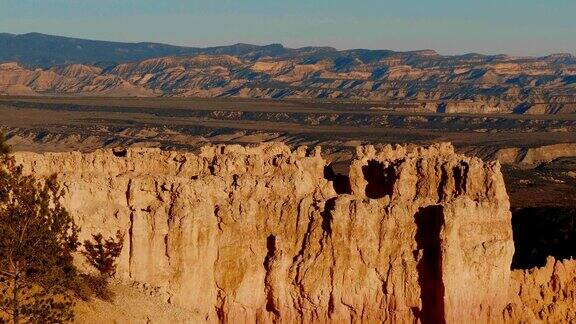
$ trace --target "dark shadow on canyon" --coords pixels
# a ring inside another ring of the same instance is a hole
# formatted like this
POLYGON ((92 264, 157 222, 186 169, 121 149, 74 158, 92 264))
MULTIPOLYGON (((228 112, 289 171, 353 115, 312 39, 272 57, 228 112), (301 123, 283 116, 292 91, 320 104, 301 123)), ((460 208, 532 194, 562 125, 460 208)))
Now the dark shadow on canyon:
POLYGON ((576 258, 576 207, 532 207, 528 208, 518 208, 513 210, 512 222, 515 251, 512 263, 512 269, 527 269, 544 266, 548 256, 552 256, 558 260, 576 258))
POLYGON ((365 191, 366 196, 372 199, 377 199, 382 198, 387 195, 392 195, 394 186, 396 180, 396 172, 394 166, 386 166, 381 162, 373 160, 369 160, 367 165, 363 166, 362 170, 364 178, 367 182, 367 185, 365 191))
POLYGON ((334 169, 333 164, 330 164, 324 167, 324 178, 329 181, 333 181, 333 186, 337 194, 351 194, 351 186, 349 176, 344 174, 336 173, 334 169))
POLYGON ((445 323, 444 304, 444 296, 445 290, 442 275, 442 264, 441 241, 440 233, 444 224, 443 207, 438 205, 420 208, 414 217, 417 228, 415 239, 417 244, 417 256, 421 255, 417 265, 418 281, 421 291, 422 308, 417 314, 423 324, 430 324, 445 323))

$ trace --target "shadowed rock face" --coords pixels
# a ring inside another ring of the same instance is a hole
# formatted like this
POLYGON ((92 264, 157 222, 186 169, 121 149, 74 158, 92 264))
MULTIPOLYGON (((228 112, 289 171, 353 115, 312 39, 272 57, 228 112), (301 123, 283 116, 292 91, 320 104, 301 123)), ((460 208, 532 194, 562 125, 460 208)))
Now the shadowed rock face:
POLYGON ((514 321, 534 308, 513 288, 521 285, 529 292, 531 274, 516 274, 510 283, 513 248, 510 208, 499 165, 455 154, 449 144, 412 148, 387 146, 378 152, 371 146, 359 147, 350 168, 349 177, 338 184, 318 149, 308 153, 304 147, 293 151, 283 144, 272 143, 257 147, 223 146, 205 146, 199 154, 149 149, 108 150, 91 153, 18 153, 17 158, 29 173, 42 177, 55 173, 66 192, 65 203, 81 227, 83 238, 97 231, 111 236, 118 228, 126 234, 117 274, 121 279, 146 283, 162 290, 169 302, 197 312, 209 322, 300 321, 334 322, 361 321, 451 323, 466 321, 514 321))
POLYGON ((417 266, 418 276, 418 280, 420 287, 420 297, 422 302, 422 306, 419 310, 419 314, 423 323, 445 323, 444 304, 444 298, 445 290, 442 275, 441 235, 441 231, 444 226, 443 211, 442 206, 433 206, 421 208, 415 216, 415 221, 417 228, 416 237, 417 247, 422 253, 417 266))

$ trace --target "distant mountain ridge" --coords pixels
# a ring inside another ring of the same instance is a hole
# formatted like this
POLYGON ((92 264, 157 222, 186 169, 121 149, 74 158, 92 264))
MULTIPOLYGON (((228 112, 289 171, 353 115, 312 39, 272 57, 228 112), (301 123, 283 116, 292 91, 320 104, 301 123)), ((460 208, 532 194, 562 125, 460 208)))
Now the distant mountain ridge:
POLYGON ((555 54, 543 57, 515 57, 504 55, 483 55, 475 53, 451 56, 441 55, 431 50, 400 52, 388 50, 338 50, 328 47, 310 47, 291 49, 278 44, 262 46, 245 44, 204 48, 183 47, 152 43, 123 43, 85 40, 33 33, 22 35, 0 34, 0 94, 34 95, 43 94, 122 96, 233 97, 284 99, 291 98, 360 100, 384 102, 378 109, 408 109, 412 111, 470 113, 576 113, 576 58, 569 54, 555 54))
MULTIPOLYGON (((0 33, 0 62, 17 62, 24 66, 34 68, 39 67, 44 68, 56 65, 77 64, 115 64, 139 61, 155 57, 205 54, 212 55, 228 55, 237 56, 245 60, 256 60, 263 57, 270 57, 275 58, 291 56, 306 56, 312 59, 328 58, 333 57, 356 58, 366 63, 397 53, 436 56, 441 56, 433 50, 422 50, 401 52, 389 50, 376 50, 360 49, 340 50, 330 47, 305 47, 293 49, 285 47, 281 44, 257 45, 239 43, 232 45, 209 47, 189 47, 150 42, 142 42, 138 43, 92 40, 44 34, 34 32, 23 34, 0 33)), ((474 53, 450 56, 453 57, 473 57, 498 58, 506 55, 486 55, 474 53)), ((553 54, 549 57, 555 56, 562 60, 576 62, 576 58, 570 54, 553 54)))
MULTIPOLYGON (((238 43, 233 45, 201 48, 197 47, 188 47, 148 42, 133 43, 93 40, 75 38, 34 33, 20 34, 0 33, 0 62, 17 62, 26 67, 40 67, 45 68, 50 66, 80 63, 85 64, 95 64, 101 62, 108 62, 114 64, 138 61, 151 58, 167 56, 208 54, 213 55, 228 55, 237 56, 247 60, 256 60, 262 57, 270 57, 274 58, 290 56, 307 56, 313 59, 339 56, 349 58, 358 58, 365 62, 379 59, 397 52, 389 50, 377 50, 357 49, 340 51, 331 47, 306 47, 295 49, 287 48, 280 44, 256 45, 238 43)), ((434 55, 439 55, 431 50, 404 52, 434 55)))
POLYGON ((80 63, 85 64, 96 64, 100 62, 107 62, 115 64, 138 61, 158 57, 180 55, 196 55, 201 54, 241 56, 245 59, 255 59, 265 56, 277 57, 312 52, 336 52, 336 49, 328 47, 307 47, 300 49, 289 49, 280 44, 273 44, 261 46, 241 43, 232 45, 202 48, 196 47, 188 47, 148 42, 133 43, 91 40, 34 33, 20 34, 0 33, 0 62, 17 62, 27 67, 40 67, 45 68, 50 66, 80 63))
POLYGON ((193 54, 194 49, 154 43, 128 43, 88 40, 58 36, 47 35, 39 33, 29 33, 21 35, 5 34, 0 34, 0 61, 6 62, 15 61, 27 67, 46 67, 63 64, 109 62, 115 63, 142 60, 153 57, 170 55, 193 54))

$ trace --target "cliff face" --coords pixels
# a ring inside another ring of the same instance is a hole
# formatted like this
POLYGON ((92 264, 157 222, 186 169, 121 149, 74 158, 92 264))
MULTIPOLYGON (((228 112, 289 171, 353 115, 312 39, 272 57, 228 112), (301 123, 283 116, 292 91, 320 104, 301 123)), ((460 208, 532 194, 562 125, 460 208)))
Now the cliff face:
POLYGON ((258 147, 224 146, 204 147, 199 154, 143 149, 97 151, 89 154, 71 153, 19 153, 17 157, 27 171, 41 177, 56 173, 66 192, 65 203, 81 227, 83 237, 97 231, 111 236, 118 228, 125 233, 124 249, 120 258, 118 276, 125 280, 141 282, 159 289, 170 302, 196 312, 209 321, 252 322, 256 320, 288 322, 299 321, 361 321, 407 322, 419 319, 424 322, 498 321, 519 319, 510 309, 535 309, 521 298, 514 285, 534 286, 530 273, 510 283, 513 246, 508 198, 498 164, 455 154, 451 145, 441 144, 426 148, 410 147, 387 147, 377 152, 370 146, 358 148, 348 177, 335 174, 321 157, 319 148, 309 153, 304 147, 293 151, 283 144, 266 144, 258 147))

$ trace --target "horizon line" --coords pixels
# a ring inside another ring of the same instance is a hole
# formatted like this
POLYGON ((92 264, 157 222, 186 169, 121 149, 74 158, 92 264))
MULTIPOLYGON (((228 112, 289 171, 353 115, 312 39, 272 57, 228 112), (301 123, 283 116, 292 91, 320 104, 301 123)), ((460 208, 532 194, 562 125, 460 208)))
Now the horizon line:
POLYGON ((219 45, 189 45, 169 43, 154 41, 126 41, 97 39, 88 37, 86 38, 75 36, 68 36, 51 34, 34 31, 21 33, 0 32, 0 35, 23 36, 36 34, 46 36, 97 42, 105 42, 123 44, 152 44, 177 47, 192 49, 209 49, 223 47, 228 47, 240 45, 264 47, 279 45, 288 50, 298 50, 310 48, 320 48, 331 49, 339 52, 360 50, 373 51, 387 51, 399 53, 424 52, 428 51, 433 52, 437 55, 447 57, 473 55, 477 55, 490 57, 505 56, 512 58, 542 58, 561 55, 568 55, 572 57, 576 57, 576 53, 550 51, 548 54, 538 55, 515 55, 504 53, 498 53, 490 54, 475 52, 461 52, 457 54, 441 54, 440 50, 429 48, 400 50, 396 49, 376 48, 364 48, 360 47, 350 48, 340 48, 332 46, 316 45, 311 45, 296 47, 287 46, 280 42, 264 43, 257 43, 231 42, 227 44, 219 45))

